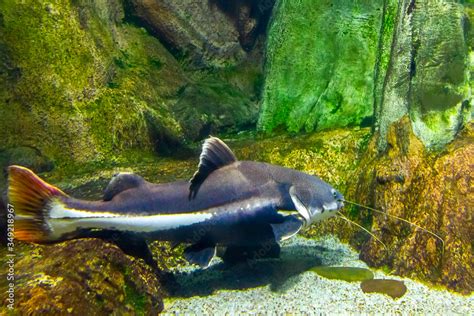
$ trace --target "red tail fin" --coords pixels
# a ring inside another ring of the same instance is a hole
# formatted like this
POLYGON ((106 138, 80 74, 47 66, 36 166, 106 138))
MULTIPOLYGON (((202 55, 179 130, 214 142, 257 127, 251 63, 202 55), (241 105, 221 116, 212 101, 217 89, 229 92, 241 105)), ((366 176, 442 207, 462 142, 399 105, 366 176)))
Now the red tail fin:
POLYGON ((29 242, 35 242, 40 243, 49 241, 49 229, 46 221, 48 204, 56 197, 61 196, 67 196, 61 190, 45 182, 29 169, 19 166, 11 166, 8 168, 9 176, 9 181, 8 194, 9 202, 13 205, 15 212, 14 235, 16 239, 29 242))

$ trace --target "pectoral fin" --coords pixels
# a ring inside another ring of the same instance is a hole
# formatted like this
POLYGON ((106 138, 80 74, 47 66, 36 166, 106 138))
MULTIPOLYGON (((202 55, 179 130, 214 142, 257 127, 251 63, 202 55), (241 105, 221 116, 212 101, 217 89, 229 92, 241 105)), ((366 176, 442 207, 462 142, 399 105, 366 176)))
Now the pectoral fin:
POLYGON ((214 245, 212 246, 199 244, 195 244, 186 248, 184 252, 184 256, 187 261, 193 264, 197 264, 202 268, 207 268, 209 265, 212 259, 216 254, 216 246, 214 245))
POLYGON ((302 228, 304 223, 299 219, 294 216, 289 215, 291 216, 286 216, 284 221, 283 223, 275 224, 271 224, 275 238, 277 242, 285 240, 290 238, 297 234, 301 229, 302 228))
POLYGON ((203 145, 198 169, 190 180, 189 199, 195 198, 201 184, 203 183, 210 173, 219 168, 237 161, 236 157, 229 147, 221 140, 215 137, 211 137, 206 139, 203 145))

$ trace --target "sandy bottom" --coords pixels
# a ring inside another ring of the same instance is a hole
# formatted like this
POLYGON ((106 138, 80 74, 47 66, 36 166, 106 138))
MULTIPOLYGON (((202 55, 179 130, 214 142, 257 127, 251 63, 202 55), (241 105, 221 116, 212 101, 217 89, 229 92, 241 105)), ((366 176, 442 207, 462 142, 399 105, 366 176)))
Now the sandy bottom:
POLYGON ((427 286, 412 280, 385 274, 380 271, 374 271, 375 278, 386 278, 403 280, 408 290, 402 298, 394 299, 384 294, 365 294, 360 288, 360 282, 350 282, 326 279, 308 270, 316 265, 355 267, 367 267, 365 263, 359 260, 357 253, 334 237, 328 237, 318 240, 313 240, 297 237, 283 243, 281 258, 262 260, 230 267, 225 267, 219 259, 215 259, 207 270, 202 270, 192 266, 180 267, 176 272, 179 288, 171 299, 165 301, 165 314, 278 314, 286 313, 297 314, 344 314, 348 313, 423 314, 449 315, 453 314, 474 315, 474 295, 466 297, 443 290, 431 289, 427 286))

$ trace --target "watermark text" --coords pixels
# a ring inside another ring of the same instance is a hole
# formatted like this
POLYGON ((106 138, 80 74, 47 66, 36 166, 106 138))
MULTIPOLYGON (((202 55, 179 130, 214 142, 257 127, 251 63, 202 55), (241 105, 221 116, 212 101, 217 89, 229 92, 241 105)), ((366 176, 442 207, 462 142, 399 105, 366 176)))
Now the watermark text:
POLYGON ((13 205, 8 204, 7 209, 7 228, 6 232, 7 242, 7 258, 6 263, 7 273, 6 277, 7 281, 7 298, 6 300, 8 309, 13 310, 15 301, 15 254, 14 250, 15 246, 14 241, 14 225, 15 217, 13 205))

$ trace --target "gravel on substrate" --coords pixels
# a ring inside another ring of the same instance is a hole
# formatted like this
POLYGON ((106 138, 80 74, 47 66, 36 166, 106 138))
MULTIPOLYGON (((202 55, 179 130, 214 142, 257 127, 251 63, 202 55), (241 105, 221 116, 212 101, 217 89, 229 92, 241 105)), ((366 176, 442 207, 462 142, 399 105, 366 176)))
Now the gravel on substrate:
POLYGON ((315 265, 357 267, 368 267, 365 263, 358 259, 358 254, 347 245, 340 242, 337 238, 330 236, 317 240, 307 239, 298 236, 282 243, 281 259, 266 259, 230 267, 224 266, 218 258, 213 259, 212 266, 205 270, 190 265, 178 268, 175 272, 179 288, 170 299, 165 302, 164 314, 193 315, 278 314, 319 314, 328 315, 352 313, 357 314, 387 314, 474 315, 474 295, 463 296, 444 290, 432 289, 425 285, 410 279, 389 275, 379 271, 374 271, 375 277, 403 280, 409 291, 402 297, 397 300, 382 294, 364 294, 360 288, 360 282, 350 282, 326 279, 308 270, 315 265))

